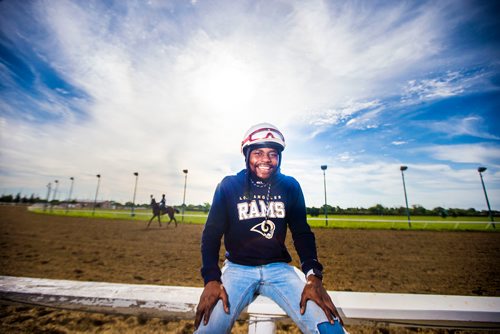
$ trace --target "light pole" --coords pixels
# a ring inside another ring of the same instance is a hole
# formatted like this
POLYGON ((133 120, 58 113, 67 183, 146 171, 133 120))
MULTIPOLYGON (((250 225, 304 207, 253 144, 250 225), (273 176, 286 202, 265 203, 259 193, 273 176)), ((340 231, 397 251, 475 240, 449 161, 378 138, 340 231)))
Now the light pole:
POLYGON ((68 198, 68 202, 66 208, 66 213, 68 213, 68 209, 70 204, 73 188, 74 181, 74 177, 70 177, 71 182, 69 194, 68 198))
POLYGON ((96 175, 98 181, 97 182, 96 192, 95 197, 93 209, 92 215, 94 216, 95 214, 95 208, 96 208, 98 192, 99 188, 101 175, 99 174, 96 175))
POLYGON ((327 206, 327 201, 326 184, 326 173, 327 165, 321 165, 321 169, 323 170, 324 182, 324 191, 325 203, 324 207, 325 219, 325 226, 328 226, 327 206))
POLYGON ((133 198, 132 206, 131 211, 131 215, 132 217, 135 216, 134 210, 135 204, 136 192, 138 180, 138 172, 134 172, 133 175, 135 175, 135 184, 133 198))
POLYGON ((44 211, 45 213, 46 209, 50 202, 51 185, 50 181, 47 185, 47 190, 48 188, 47 195, 47 199, 46 203, 47 202, 44 207, 44 211))
POLYGON ((479 167, 478 169, 478 173, 479 173, 483 189, 485 196, 486 201, 488 209, 489 215, 490 220, 492 223, 493 228, 495 229, 496 227, 494 223, 494 218, 491 210, 490 205, 488 198, 487 193, 483 179, 482 174, 482 172, 486 171, 488 169, 485 167, 479 167))
MULTIPOLYGON (((57 194, 58 186, 58 182, 60 181, 56 180, 54 181, 55 183, 55 187, 52 201, 55 202, 57 194)), ((50 210, 51 212, 53 208, 52 204, 51 203, 50 210)))
POLYGON ((409 228, 411 228, 411 223, 409 210, 408 203, 406 188, 405 183, 404 175, 404 171, 408 169, 408 167, 406 166, 402 166, 400 167, 402 178, 404 191, 406 206, 406 210, 408 221, 409 228))
POLYGON ((184 222, 185 203, 186 189, 187 179, 188 171, 187 169, 184 169, 183 172, 185 175, 184 192, 183 196, 182 213, 182 222, 184 222))

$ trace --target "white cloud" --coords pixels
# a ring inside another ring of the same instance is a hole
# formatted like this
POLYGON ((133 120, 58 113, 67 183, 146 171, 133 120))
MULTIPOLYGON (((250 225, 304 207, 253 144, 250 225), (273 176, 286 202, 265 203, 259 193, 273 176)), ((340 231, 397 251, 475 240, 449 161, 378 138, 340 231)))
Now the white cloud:
POLYGON ((357 117, 351 119, 346 123, 346 127, 348 127, 361 130, 379 128, 379 115, 384 108, 376 108, 378 109, 368 111, 357 117))
POLYGON ((490 85, 488 78, 496 74, 488 71, 477 71, 472 73, 468 73, 457 71, 448 71, 439 76, 423 79, 413 79, 408 81, 403 89, 402 97, 402 101, 406 103, 408 102, 412 103, 438 99, 461 95, 462 95, 466 92, 471 92, 474 90, 488 88, 490 85))
MULTIPOLYGON (((326 174, 327 201, 330 205, 344 207, 369 207, 379 204, 389 207, 405 207, 405 201, 401 173, 399 169, 401 163, 389 163, 381 161, 369 164, 359 163, 347 166, 329 161, 319 160, 314 163, 315 169, 308 165, 310 172, 306 174, 295 174, 302 185, 305 193, 307 205, 319 207, 324 204, 323 185, 323 176, 319 166, 326 163, 328 167, 326 174)), ((475 208, 479 210, 485 209, 485 201, 479 177, 476 168, 460 169, 455 169, 445 164, 408 164, 408 170, 404 173, 409 205, 421 205, 428 209, 440 206, 446 208, 475 208)), ((497 181, 499 176, 490 174, 485 176, 492 208, 497 208, 500 204, 498 200, 500 193, 497 181)), ((297 170, 302 170, 306 167, 297 167, 297 170)), ((298 161, 294 161, 290 164, 294 166, 298 161)))
POLYGON ((471 115, 463 118, 453 117, 444 121, 430 122, 420 123, 420 125, 439 133, 444 133, 451 137, 462 136, 466 135, 478 138, 487 139, 500 140, 499 136, 487 132, 485 122, 483 118, 479 116, 471 115))
POLYGON ((366 129, 378 127, 378 114, 383 109, 380 105, 380 101, 375 100, 373 101, 359 102, 353 101, 349 101, 343 105, 336 109, 321 110, 313 113, 306 116, 308 123, 314 130, 310 135, 311 139, 324 132, 333 125, 343 124, 347 127, 354 129, 366 129))
MULTIPOLYGON (((92 198, 98 173, 102 175, 100 197, 122 201, 131 200, 134 179, 132 172, 139 172, 138 202, 146 202, 151 194, 166 193, 171 204, 181 204, 184 181, 183 169, 189 169, 187 203, 202 203, 211 200, 213 189, 222 177, 243 167, 239 146, 242 134, 253 123, 265 121, 277 124, 287 136, 292 136, 298 124, 310 130, 310 139, 333 125, 344 125, 350 129, 378 128, 386 97, 393 96, 408 76, 428 68, 427 61, 439 54, 446 32, 446 2, 420 4, 394 3, 382 7, 371 3, 313 1, 220 2, 192 2, 152 1, 139 5, 129 2, 117 2, 118 10, 108 3, 69 1, 27 3, 27 11, 18 10, 12 18, 1 16, 0 25, 13 39, 17 36, 57 71, 62 78, 85 93, 86 97, 76 101, 63 98, 45 87, 38 87, 45 97, 32 103, 39 108, 52 111, 58 122, 50 123, 36 118, 36 113, 30 112, 31 121, 12 119, 18 107, 1 102, 0 179, 3 189, 21 189, 44 196, 47 183, 59 178, 62 197, 69 184, 69 176, 75 177, 75 197, 92 198)), ((340 177, 331 181, 332 198, 342 198, 342 205, 368 205, 374 201, 387 205, 399 202, 394 197, 399 191, 398 178, 381 163, 349 169, 343 165, 327 171, 340 177)), ((456 94, 466 86, 460 74, 449 73, 446 78, 416 81, 408 87, 408 94, 426 98, 456 94)), ((305 168, 317 162, 310 149, 299 153, 305 163, 286 165, 286 169, 303 177, 308 198, 314 203, 322 203, 305 168)), ((355 163, 355 150, 341 147, 330 163, 355 163)), ((436 156, 446 156, 437 148, 429 152, 436 156)), ((393 145, 402 145, 404 141, 396 140, 393 145)))
POLYGON ((325 111, 318 112, 314 113, 316 114, 310 122, 311 125, 315 126, 334 125, 342 122, 346 122, 360 112, 364 110, 369 110, 376 107, 380 105, 380 101, 372 101, 362 102, 350 101, 337 109, 329 109, 325 111))
POLYGON ((474 163, 480 165, 484 164, 489 165, 500 166, 500 149, 498 146, 494 146, 487 144, 479 143, 481 144, 467 144, 445 145, 436 145, 420 149, 419 150, 428 152, 435 159, 459 163, 474 163))
POLYGON ((449 72, 443 77, 434 79, 410 80, 404 90, 404 95, 403 99, 407 100, 412 96, 416 96, 421 100, 425 100, 444 97, 448 97, 458 95, 464 92, 464 88, 460 81, 460 79, 464 77, 457 72, 449 72))
MULTIPOLYGON (((442 5, 429 3, 420 10, 413 11, 411 3, 392 3, 385 6, 377 5, 377 11, 374 7, 351 2, 335 3, 330 3, 319 1, 315 1, 302 4, 296 8, 295 18, 298 23, 293 31, 293 38, 300 43, 296 46, 302 50, 309 50, 303 55, 330 74, 348 81, 352 78, 363 78, 372 80, 376 76, 381 75, 389 77, 404 69, 409 65, 435 54, 439 51, 439 45, 433 41, 440 38, 441 31, 435 28, 440 24, 438 14, 442 5), (404 24, 400 24, 403 17, 406 19, 404 24), (414 15, 408 16, 409 11, 414 15)), ((344 83, 333 86, 342 89, 344 83)), ((370 86, 370 81, 362 87, 370 86)))
POLYGON ((350 162, 354 161, 354 157, 352 156, 350 152, 343 152, 338 155, 337 159, 342 162, 350 162))

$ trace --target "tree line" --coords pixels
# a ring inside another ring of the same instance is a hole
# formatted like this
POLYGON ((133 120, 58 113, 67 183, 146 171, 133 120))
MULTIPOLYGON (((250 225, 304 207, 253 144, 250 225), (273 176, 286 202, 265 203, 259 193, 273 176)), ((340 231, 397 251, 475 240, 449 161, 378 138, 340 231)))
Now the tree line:
MULTIPOLYGON (((338 206, 334 206, 326 205, 326 213, 329 215, 365 215, 394 216, 403 216, 407 215, 407 211, 406 207, 385 207, 381 204, 377 204, 368 208, 357 207, 351 208, 341 208, 338 206)), ((450 208, 436 207, 432 209, 427 209, 420 205, 414 205, 408 209, 410 216, 439 216, 444 218, 448 217, 469 216, 473 217, 488 216, 489 214, 487 210, 483 210, 479 211, 473 208, 464 209, 460 208, 450 208)), ((325 215, 325 204, 322 207, 318 208, 315 207, 307 208, 307 213, 313 216, 325 215)), ((493 216, 499 216, 499 211, 492 211, 493 216)))
MULTIPOLYGON (((326 213, 329 215, 363 215, 396 216, 407 215, 406 207, 384 207, 380 203, 368 208, 357 207, 349 208, 343 208, 336 206, 326 205, 326 213)), ((432 209, 427 209, 420 205, 413 205, 409 210, 410 216, 440 216, 444 218, 448 217, 469 216, 473 217, 488 216, 488 210, 483 210, 479 211, 473 208, 464 209, 458 208, 450 208, 436 207, 432 209)), ((19 193, 15 195, 5 195, 0 196, 0 203, 7 203, 32 204, 39 203, 47 203, 47 199, 42 199, 33 194, 28 197, 19 193)), ((185 210, 190 211, 194 211, 207 213, 212 205, 207 202, 201 205, 195 205, 189 204, 185 206, 185 210)), ((306 208, 308 214, 312 216, 319 216, 325 214, 325 204, 321 207, 310 207, 306 208)), ((132 207, 130 206, 149 208, 150 203, 136 204, 129 202, 123 204, 113 201, 113 205, 118 208, 123 207, 132 207)), ((66 204, 66 201, 52 200, 48 202, 53 205, 66 204)), ((493 216, 500 216, 500 211, 492 211, 493 216)), ((75 199, 69 202, 75 204, 79 202, 75 199)), ((180 204, 177 208, 183 208, 180 204)))
MULTIPOLYGON (((0 203, 30 204, 40 203, 44 204, 48 203, 54 206, 61 205, 83 203, 75 198, 69 201, 63 201, 55 199, 47 201, 44 197, 43 199, 38 196, 32 195, 28 197, 25 195, 21 196, 21 193, 19 193, 15 195, 10 194, 6 195, 4 194, 0 196, 0 203)), ((150 203, 141 203, 143 204, 135 203, 135 204, 129 201, 124 204, 114 201, 105 201, 110 203, 108 204, 116 208, 129 208, 133 206, 137 208, 143 207, 144 208, 150 208, 150 203)), ((189 211, 208 212, 211 206, 210 203, 207 202, 201 205, 185 204, 185 210, 189 211)), ((100 200, 97 204, 97 207, 100 207, 102 203, 100 200)), ((180 205, 176 208, 182 208, 182 205, 180 205)))

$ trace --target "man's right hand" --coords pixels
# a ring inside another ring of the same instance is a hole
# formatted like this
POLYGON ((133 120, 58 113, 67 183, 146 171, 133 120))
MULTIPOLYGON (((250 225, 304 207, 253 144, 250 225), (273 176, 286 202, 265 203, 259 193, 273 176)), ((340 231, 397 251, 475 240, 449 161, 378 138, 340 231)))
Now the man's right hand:
POLYGON ((204 321, 204 325, 207 325, 211 314, 213 309, 217 303, 220 298, 223 304, 224 311, 229 314, 228 296, 224 287, 221 282, 215 281, 209 281, 206 285, 200 297, 200 300, 197 308, 195 320, 195 329, 199 328, 202 318, 204 321))

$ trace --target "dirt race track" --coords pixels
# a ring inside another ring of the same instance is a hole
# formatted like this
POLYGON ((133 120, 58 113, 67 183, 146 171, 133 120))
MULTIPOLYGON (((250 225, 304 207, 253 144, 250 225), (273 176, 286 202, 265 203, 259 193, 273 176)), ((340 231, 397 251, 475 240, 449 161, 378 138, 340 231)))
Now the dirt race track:
MULTIPOLYGON (((157 222, 152 223, 150 229, 145 229, 146 222, 65 217, 36 214, 27 211, 26 207, 0 206, 0 275, 142 284, 202 286, 200 275, 200 239, 203 226, 186 224, 159 228, 157 222)), ((315 229, 320 259, 326 268, 324 282, 327 290, 470 295, 500 296, 500 234, 489 232, 455 232, 344 230, 315 229)), ((193 321, 171 321, 130 316, 106 315, 13 304, 3 301, 0 305, 0 333, 192 333, 193 321)), ((472 332, 373 326, 347 326, 351 333, 473 333, 472 332)), ((278 333, 300 333, 294 325, 283 323, 278 326, 278 333)), ((246 333, 249 325, 243 321, 236 323, 233 333, 246 333)), ((296 265, 298 257, 288 239, 290 249, 296 265)))

